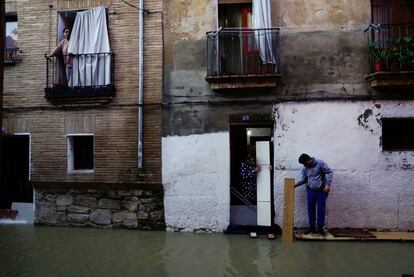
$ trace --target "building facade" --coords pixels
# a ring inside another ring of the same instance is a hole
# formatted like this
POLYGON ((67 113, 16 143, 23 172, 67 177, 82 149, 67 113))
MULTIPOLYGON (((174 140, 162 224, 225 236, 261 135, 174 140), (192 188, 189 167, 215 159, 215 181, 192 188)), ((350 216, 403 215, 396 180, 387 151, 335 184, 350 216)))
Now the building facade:
POLYGON ((6 51, 6 65, 4 70, 2 166, 1 203, 3 209, 17 209, 31 202, 34 212, 34 222, 38 224, 66 226, 88 226, 105 228, 164 229, 163 192, 161 181, 161 131, 162 43, 161 3, 157 1, 145 1, 144 38, 143 104, 139 103, 140 57, 139 1, 61 1, 7 1, 6 13, 16 31, 11 31, 17 51, 6 51), (79 49, 70 56, 72 69, 71 76, 64 71, 62 55, 47 57, 61 40, 65 27, 72 31, 69 47, 79 49), (87 50, 81 42, 75 43, 76 38, 91 42, 87 50), (142 118, 138 118, 140 106, 144 110, 142 118), (143 134, 141 144, 139 142, 139 133, 143 134), (137 162, 141 156, 142 166, 137 162), (139 145, 143 146, 140 152, 139 145))
MULTIPOLYGON (((229 0, 175 1, 164 2, 164 86, 162 120, 162 180, 164 188, 165 219, 167 230, 204 231, 222 232, 233 226, 270 226, 281 225, 283 218, 283 185, 285 177, 298 178, 301 167, 297 161, 300 153, 307 153, 326 161, 334 171, 334 180, 327 206, 327 228, 339 227, 414 230, 413 137, 413 43, 413 4, 409 1, 328 1, 324 0, 302 1, 273 0, 269 1, 229 0), (240 172, 242 163, 251 151, 256 152, 256 160, 261 166, 252 198, 245 191, 244 178, 240 172), (262 25, 255 23, 259 17, 272 24, 262 25)), ((304 188, 296 189, 295 206, 295 227, 307 227, 306 193, 304 188)))

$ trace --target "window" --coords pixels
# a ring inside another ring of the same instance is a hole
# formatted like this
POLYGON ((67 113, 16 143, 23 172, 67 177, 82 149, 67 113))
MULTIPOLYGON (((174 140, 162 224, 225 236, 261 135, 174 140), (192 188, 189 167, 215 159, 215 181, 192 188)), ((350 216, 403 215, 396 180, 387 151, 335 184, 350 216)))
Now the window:
POLYGON ((17 41, 18 43, 18 27, 17 14, 15 13, 7 13, 5 19, 5 52, 4 61, 7 63, 16 63, 19 59, 19 52, 17 41))
POLYGON ((382 143, 384 151, 414 151, 414 118, 382 118, 382 143))
POLYGON ((93 172, 94 166, 94 136, 91 134, 77 134, 75 135, 68 135, 68 172, 78 171, 83 172, 93 172))
POLYGON ((6 49, 11 48, 17 48, 17 40, 18 36, 17 32, 18 30, 18 26, 17 15, 6 15, 6 34, 5 47, 6 49))
POLYGON ((372 14, 372 22, 378 24, 405 24, 414 23, 414 0, 371 0, 372 14))

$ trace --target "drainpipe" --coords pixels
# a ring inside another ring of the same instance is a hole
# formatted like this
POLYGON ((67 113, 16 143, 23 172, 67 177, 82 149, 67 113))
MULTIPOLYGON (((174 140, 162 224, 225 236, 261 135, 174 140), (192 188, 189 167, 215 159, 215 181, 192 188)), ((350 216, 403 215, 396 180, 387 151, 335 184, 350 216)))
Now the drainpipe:
POLYGON ((140 0, 139 3, 139 82, 138 105, 138 169, 143 169, 143 107, 144 85, 144 17, 145 13, 144 8, 144 0, 140 0))
POLYGON ((5 57, 4 53, 5 47, 4 48, 5 28, 5 2, 4 0, 0 0, 0 60, 0 113, 0 177, 1 179, 2 157, 1 148, 3 132, 2 120, 3 106, 3 100, 4 68, 4 57, 5 57))

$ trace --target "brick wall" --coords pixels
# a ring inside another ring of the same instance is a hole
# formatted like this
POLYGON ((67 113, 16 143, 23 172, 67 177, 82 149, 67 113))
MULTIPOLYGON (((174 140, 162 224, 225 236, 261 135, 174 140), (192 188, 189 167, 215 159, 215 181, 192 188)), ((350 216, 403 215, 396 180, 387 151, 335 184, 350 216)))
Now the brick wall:
MULTIPOLYGON (((138 87, 138 10, 118 0, 108 1, 47 1, 43 0, 33 1, 15 0, 18 17, 18 46, 23 51, 21 63, 5 68, 3 124, 8 134, 23 132, 31 134, 32 160, 32 182, 42 187, 74 187, 77 183, 87 187, 130 187, 148 185, 161 186, 161 150, 160 146, 161 126, 160 104, 162 85, 162 16, 161 11, 162 1, 146 1, 145 9, 152 11, 145 18, 145 40, 144 143, 144 170, 137 171, 137 111, 138 87), (100 105, 60 107, 50 103, 44 98, 45 74, 45 54, 56 46, 57 12, 66 9, 93 7, 97 4, 102 4, 115 13, 108 14, 108 24, 111 49, 116 54, 115 69, 116 96, 108 104, 100 105), (67 174, 67 133, 80 133, 85 132, 94 134, 95 144, 95 169, 93 174, 67 174)), ((138 1, 127 1, 132 4, 138 6, 138 1)))

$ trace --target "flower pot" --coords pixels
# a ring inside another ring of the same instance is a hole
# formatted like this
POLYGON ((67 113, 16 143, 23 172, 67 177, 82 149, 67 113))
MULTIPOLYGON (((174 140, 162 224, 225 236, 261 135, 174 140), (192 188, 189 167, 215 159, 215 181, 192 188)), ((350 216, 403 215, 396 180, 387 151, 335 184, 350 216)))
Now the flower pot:
POLYGON ((382 63, 380 61, 376 61, 375 63, 374 61, 374 72, 382 71, 382 63))

